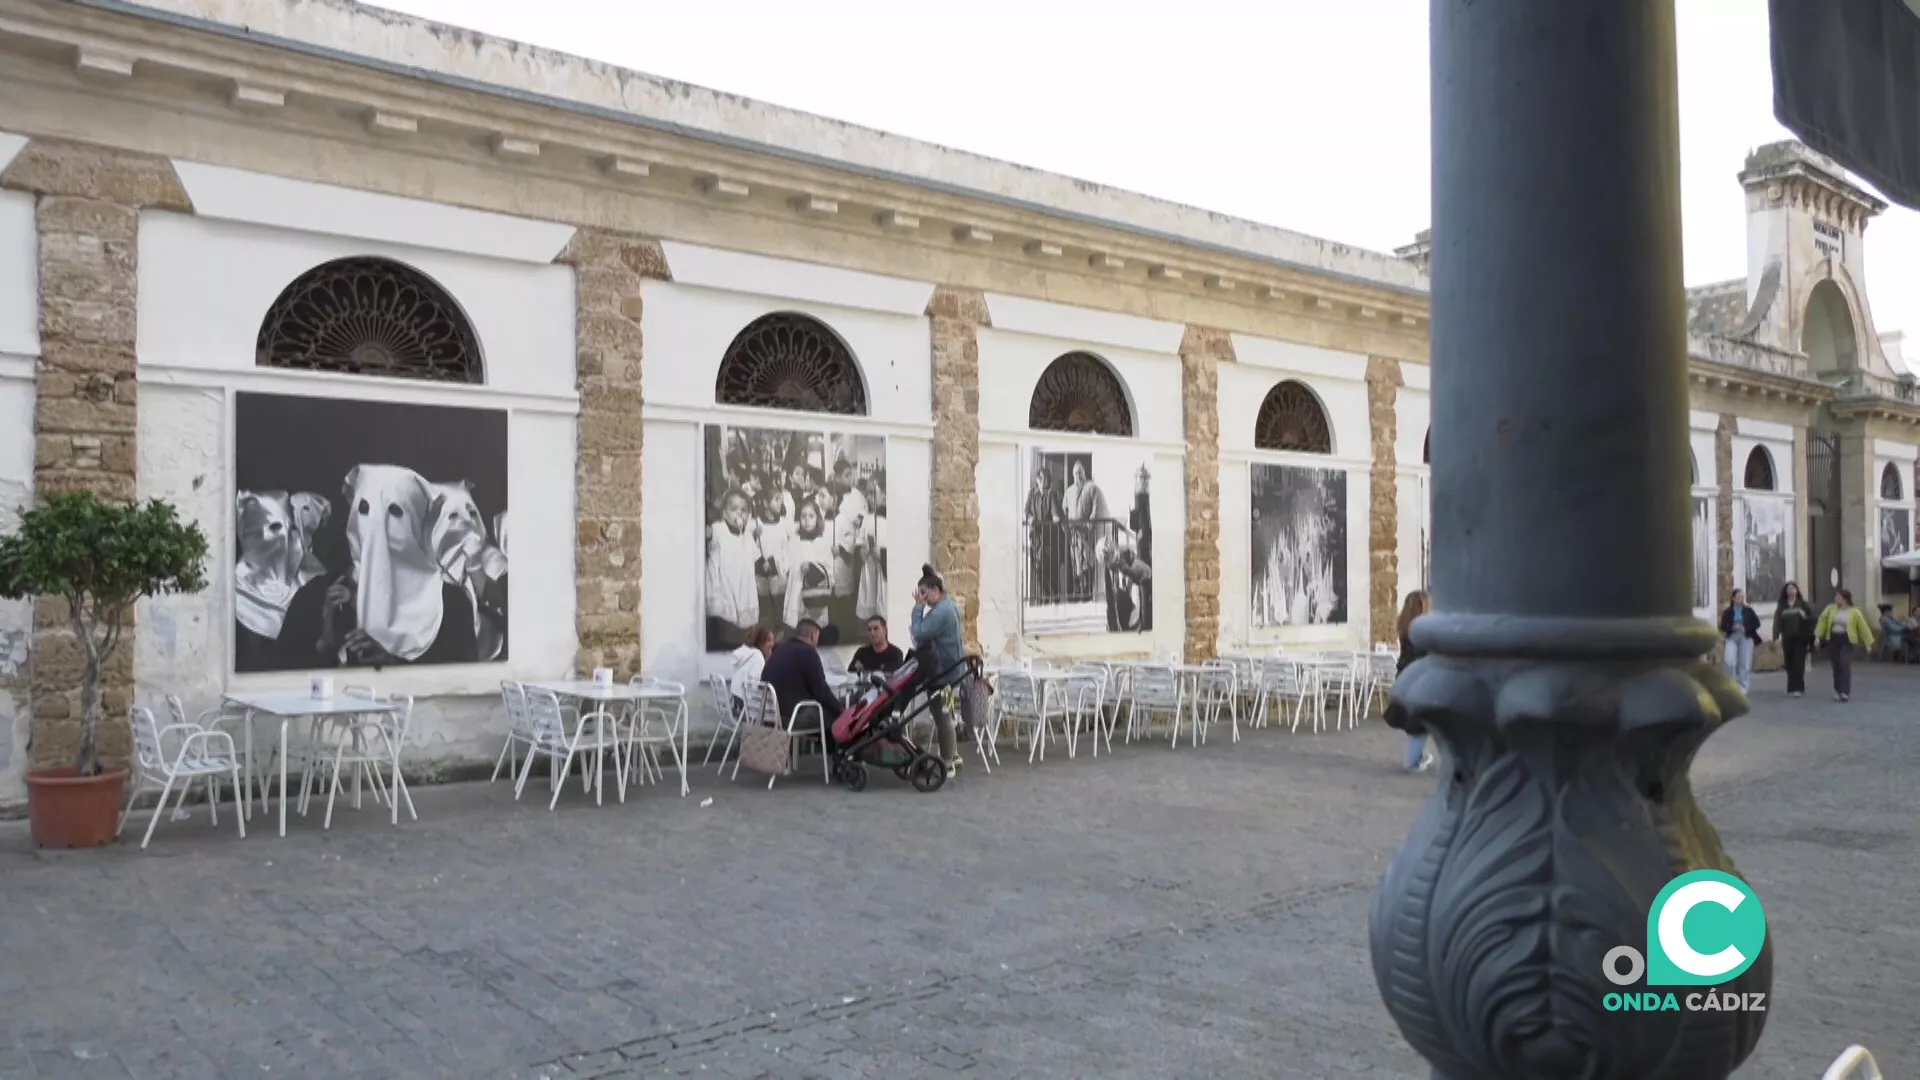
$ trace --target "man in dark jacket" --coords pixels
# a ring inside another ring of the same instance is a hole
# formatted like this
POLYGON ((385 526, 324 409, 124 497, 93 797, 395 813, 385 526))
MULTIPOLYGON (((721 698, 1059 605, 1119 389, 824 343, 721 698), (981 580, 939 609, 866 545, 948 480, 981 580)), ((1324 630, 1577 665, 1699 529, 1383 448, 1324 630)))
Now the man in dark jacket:
POLYGON ((831 749, 831 727, 844 708, 826 680, 823 663, 818 650, 821 628, 812 619, 802 619, 790 639, 776 648, 766 662, 761 677, 762 681, 773 688, 781 708, 789 719, 801 703, 811 701, 819 704, 828 728, 827 740, 831 749))

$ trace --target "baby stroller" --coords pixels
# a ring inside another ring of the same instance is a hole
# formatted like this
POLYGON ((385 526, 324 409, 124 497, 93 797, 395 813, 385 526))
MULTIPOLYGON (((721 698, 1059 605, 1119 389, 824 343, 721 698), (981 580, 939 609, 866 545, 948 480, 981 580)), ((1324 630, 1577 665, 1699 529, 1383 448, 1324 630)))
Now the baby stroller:
POLYGON ((910 659, 893 673, 872 675, 870 688, 833 725, 833 736, 837 747, 832 760, 833 775, 851 791, 862 791, 868 782, 868 765, 890 768, 921 793, 938 791, 948 778, 948 763, 937 754, 919 745, 907 733, 908 723, 931 709, 936 695, 946 690, 928 691, 928 686, 947 682, 965 667, 977 678, 981 673, 981 660, 969 656, 934 678, 923 677, 918 659, 910 659))

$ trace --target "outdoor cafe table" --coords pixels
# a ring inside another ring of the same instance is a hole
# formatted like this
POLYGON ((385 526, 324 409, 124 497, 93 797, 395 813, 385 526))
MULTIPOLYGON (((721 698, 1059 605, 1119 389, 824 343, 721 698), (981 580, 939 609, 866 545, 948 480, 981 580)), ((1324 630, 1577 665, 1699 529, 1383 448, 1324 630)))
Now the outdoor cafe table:
MULTIPOLYGON (((280 727, 279 740, 280 800, 278 830, 280 836, 285 838, 288 799, 289 728, 292 720, 371 715, 392 715, 400 710, 395 704, 371 698, 340 694, 317 699, 309 693, 285 692, 226 694, 225 700, 246 710, 244 740, 249 778, 255 775, 253 726, 256 716, 263 714, 278 719, 280 727)), ((252 800, 250 791, 238 810, 244 814, 252 800)), ((264 803, 270 782, 261 786, 264 803)))
MULTIPOLYGON (((641 706, 650 701, 684 701, 684 695, 656 687, 618 683, 602 685, 589 680, 567 681, 525 684, 528 688, 546 691, 558 696, 604 705, 618 703, 630 707, 641 706)), ((684 710, 676 710, 674 725, 678 727, 678 742, 673 741, 675 733, 671 725, 668 730, 669 747, 673 750, 681 780, 681 793, 684 798, 690 791, 686 765, 688 756, 689 717, 684 710)), ((635 715, 631 720, 638 728, 639 718, 635 715)))

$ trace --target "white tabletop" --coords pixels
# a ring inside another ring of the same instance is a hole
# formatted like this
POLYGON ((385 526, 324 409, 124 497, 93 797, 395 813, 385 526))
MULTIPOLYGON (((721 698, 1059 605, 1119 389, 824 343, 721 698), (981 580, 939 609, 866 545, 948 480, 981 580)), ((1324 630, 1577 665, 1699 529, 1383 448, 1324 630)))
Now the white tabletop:
POLYGON ((620 683, 601 685, 588 680, 530 683, 524 684, 527 688, 547 691, 556 695, 585 700, 608 701, 653 700, 681 697, 682 693, 663 688, 620 683))
POLYGON ((313 698, 310 693, 284 692, 256 693, 226 695, 226 700, 252 710, 285 718, 398 712, 398 705, 369 698, 338 694, 325 698, 313 698))

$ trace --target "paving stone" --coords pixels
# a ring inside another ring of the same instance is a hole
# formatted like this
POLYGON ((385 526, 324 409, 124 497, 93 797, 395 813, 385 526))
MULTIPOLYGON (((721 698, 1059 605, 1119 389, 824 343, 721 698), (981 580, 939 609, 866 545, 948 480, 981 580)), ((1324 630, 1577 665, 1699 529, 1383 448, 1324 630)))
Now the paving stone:
MULTIPOLYGON (((20 824, 1 824, 0 1077, 398 1076, 1000 1077, 1425 1077, 1378 1001, 1365 949, 1373 888, 1434 781, 1399 773, 1400 737, 1374 722, 1338 736, 1266 732, 1173 753, 1162 744, 967 775, 936 797, 881 785, 859 795, 799 781, 767 790, 697 774, 690 799, 652 787, 601 809, 572 787, 554 813, 498 784, 418 789, 421 820, 394 829, 376 809, 338 811, 330 834, 296 818, 285 841, 263 825, 247 842, 195 823, 163 822, 151 848, 36 856, 20 824)), ((1755 712, 1711 740, 1694 771, 1700 799, 1767 906, 1775 944, 1779 1009, 1742 1080, 1815 1077, 1849 1041, 1871 1046, 1889 1076, 1920 1075, 1920 935, 1920 869, 1909 856, 1920 836, 1920 741, 1911 736, 1920 675, 1869 666, 1848 708, 1757 690, 1755 712)))

